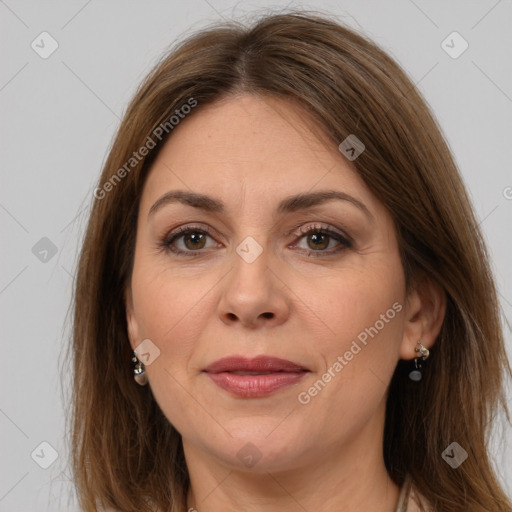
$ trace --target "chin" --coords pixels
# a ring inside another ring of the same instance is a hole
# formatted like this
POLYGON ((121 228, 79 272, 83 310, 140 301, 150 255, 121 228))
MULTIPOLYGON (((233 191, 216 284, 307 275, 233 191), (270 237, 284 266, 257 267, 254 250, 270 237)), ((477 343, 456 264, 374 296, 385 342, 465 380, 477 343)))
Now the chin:
POLYGON ((258 422, 252 418, 244 418, 248 421, 238 421, 236 427, 231 423, 227 429, 233 437, 227 434, 223 437, 223 441, 212 446, 211 439, 207 440, 211 450, 228 465, 237 470, 249 471, 259 473, 284 471, 296 467, 304 456, 308 449, 305 438, 288 425, 284 428, 280 428, 279 423, 284 419, 262 419, 258 422))

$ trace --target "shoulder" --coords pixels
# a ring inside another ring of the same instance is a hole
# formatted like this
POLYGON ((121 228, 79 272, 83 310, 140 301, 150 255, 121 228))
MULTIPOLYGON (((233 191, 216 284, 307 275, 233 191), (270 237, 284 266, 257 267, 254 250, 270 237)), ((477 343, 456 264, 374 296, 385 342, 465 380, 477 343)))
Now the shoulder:
POLYGON ((433 508, 429 503, 424 496, 419 493, 415 487, 411 479, 407 476, 402 486, 397 507, 396 512, 433 512, 433 508))
POLYGON ((411 491, 408 502, 406 510, 408 512, 433 512, 433 509, 427 500, 421 495, 413 488, 411 491))

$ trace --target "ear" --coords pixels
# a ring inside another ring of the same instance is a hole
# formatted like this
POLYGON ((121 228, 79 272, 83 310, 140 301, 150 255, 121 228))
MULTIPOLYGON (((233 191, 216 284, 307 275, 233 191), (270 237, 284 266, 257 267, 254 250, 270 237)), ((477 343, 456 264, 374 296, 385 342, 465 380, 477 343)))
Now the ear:
POLYGON ((424 277, 416 281, 407 297, 404 316, 405 320, 404 331, 400 352, 400 358, 406 360, 414 359, 418 355, 415 350, 419 341, 427 348, 431 348, 434 344, 439 333, 444 319, 446 308, 446 295, 443 289, 435 282, 430 278, 424 277))
POLYGON ((129 340, 132 350, 139 344, 139 330, 137 320, 136 321, 133 305, 133 300, 130 286, 127 286, 125 290, 125 306, 127 327, 127 331, 129 340))

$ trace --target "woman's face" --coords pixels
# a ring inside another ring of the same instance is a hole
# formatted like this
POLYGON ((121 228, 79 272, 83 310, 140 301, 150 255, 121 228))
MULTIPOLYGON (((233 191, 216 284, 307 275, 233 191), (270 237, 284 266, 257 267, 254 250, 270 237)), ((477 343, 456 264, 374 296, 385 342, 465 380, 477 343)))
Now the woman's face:
POLYGON ((399 358, 404 356, 407 331, 404 277, 394 227, 389 213, 360 179, 349 162, 335 146, 329 148, 316 137, 320 129, 296 107, 277 99, 244 95, 211 105, 181 121, 158 155, 145 183, 139 210, 134 266, 127 302, 128 327, 132 349, 145 340, 138 354, 145 364, 151 390, 166 417, 182 435, 186 457, 205 457, 233 468, 267 471, 305 466, 344 453, 375 449, 380 455, 387 385, 399 358), (219 359, 236 358, 215 364, 219 359))

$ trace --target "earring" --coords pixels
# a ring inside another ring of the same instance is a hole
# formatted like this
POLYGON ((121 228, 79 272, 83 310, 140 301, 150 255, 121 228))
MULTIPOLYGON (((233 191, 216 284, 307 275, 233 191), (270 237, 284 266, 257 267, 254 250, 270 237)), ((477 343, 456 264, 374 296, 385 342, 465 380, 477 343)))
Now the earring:
POLYGON ((148 378, 145 369, 144 364, 138 360, 138 359, 134 350, 131 360, 133 364, 134 379, 139 385, 144 386, 148 384, 148 378))
POLYGON ((420 381, 422 378, 422 370, 421 372, 422 367, 421 362, 419 364, 418 359, 425 360, 429 357, 430 353, 429 349, 427 348, 419 341, 417 344, 419 346, 414 349, 420 355, 414 359, 414 368, 409 374, 410 379, 416 382, 420 381))

